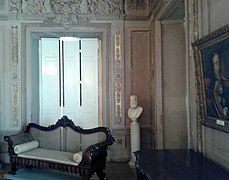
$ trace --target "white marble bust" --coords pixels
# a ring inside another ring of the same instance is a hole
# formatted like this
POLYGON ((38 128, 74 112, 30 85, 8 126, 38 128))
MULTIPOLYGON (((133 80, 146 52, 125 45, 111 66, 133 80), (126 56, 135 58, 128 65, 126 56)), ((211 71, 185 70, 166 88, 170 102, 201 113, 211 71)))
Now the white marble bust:
POLYGON ((128 117, 134 122, 139 118, 142 113, 143 109, 142 107, 138 106, 137 97, 136 95, 131 95, 130 98, 130 108, 128 110, 128 117))

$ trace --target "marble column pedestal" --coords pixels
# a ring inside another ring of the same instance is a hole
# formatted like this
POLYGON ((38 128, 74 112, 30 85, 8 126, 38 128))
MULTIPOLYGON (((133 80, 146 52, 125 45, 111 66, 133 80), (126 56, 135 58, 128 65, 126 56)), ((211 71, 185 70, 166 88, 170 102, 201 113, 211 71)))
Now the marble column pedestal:
POLYGON ((136 158, 134 154, 135 151, 139 151, 140 149, 140 126, 139 124, 136 120, 134 121, 130 124, 130 135, 131 139, 130 137, 131 141, 131 158, 129 162, 129 164, 131 167, 135 166, 136 158))

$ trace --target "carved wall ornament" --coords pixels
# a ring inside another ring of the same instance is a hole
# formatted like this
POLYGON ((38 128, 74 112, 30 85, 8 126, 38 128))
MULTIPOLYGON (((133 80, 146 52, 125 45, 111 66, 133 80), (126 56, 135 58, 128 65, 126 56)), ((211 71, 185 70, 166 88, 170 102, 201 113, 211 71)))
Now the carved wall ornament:
POLYGON ((115 44, 115 67, 119 67, 120 69, 121 65, 121 56, 120 51, 121 53, 120 40, 121 42, 120 33, 120 27, 115 27, 115 38, 114 36, 115 44))
POLYGON ((12 56, 10 64, 10 72, 11 90, 11 96, 12 102, 11 106, 12 110, 12 127, 17 127, 19 126, 20 108, 20 96, 19 73, 18 74, 20 67, 19 69, 19 65, 18 58, 19 60, 18 49, 18 27, 16 26, 12 26, 11 29, 11 43, 12 41, 11 48, 12 56))
POLYGON ((13 85, 11 86, 12 98, 12 119, 13 117, 12 122, 12 127, 18 127, 19 123, 19 106, 18 108, 19 104, 19 86, 17 85, 13 85))
POLYGON ((89 23, 90 21, 89 17, 85 16, 79 17, 78 15, 68 14, 62 14, 64 15, 59 15, 48 17, 45 18, 44 22, 47 23, 57 23, 62 24, 67 28, 70 26, 68 25, 79 23, 89 23))
POLYGON ((50 11, 50 2, 46 0, 36 0, 30 1, 26 0, 22 0, 22 6, 21 4, 22 9, 22 13, 31 14, 38 14, 49 13, 50 11))
POLYGON ((118 83, 115 83, 115 108, 116 106, 115 111, 115 115, 116 121, 114 121, 118 124, 120 124, 122 122, 121 117, 121 100, 122 92, 121 94, 122 85, 118 83))
POLYGON ((15 14, 15 13, 19 13, 20 11, 20 1, 18 0, 9 0, 9 12, 15 14))
MULTIPOLYGON (((75 0, 71 0, 73 1, 69 1, 67 5, 69 10, 70 10, 70 13, 77 13, 86 14, 103 15, 120 14, 122 11, 122 0, 112 0, 114 1, 106 0, 80 0, 82 1, 75 0)), ((55 4, 56 6, 56 3, 52 3, 52 5, 55 4)), ((55 10, 53 11, 56 13, 57 13, 55 10)), ((55 0, 57 1, 59 0, 55 0)))
POLYGON ((113 1, 107 0, 10 0, 9 3, 9 12, 13 13, 32 14, 39 14, 37 15, 46 14, 79 14, 84 15, 88 14, 93 15, 119 15, 123 13, 123 0, 111 0, 113 1))
POLYGON ((121 72, 117 72, 116 74, 115 72, 115 79, 117 80, 121 79, 122 75, 121 72))
POLYGON ((117 124, 121 124, 122 122, 122 109, 121 111, 122 105, 122 69, 121 52, 121 27, 119 26, 115 26, 114 29, 114 78, 115 96, 115 123, 117 124))
POLYGON ((127 9, 130 10, 142 10, 146 8, 146 4, 145 0, 128 0, 127 3, 127 9))
POLYGON ((12 36, 12 60, 11 65, 14 66, 18 66, 18 27, 16 26, 11 28, 12 36))
POLYGON ((199 38, 199 22, 198 7, 198 0, 193 0, 193 23, 194 27, 193 29, 194 33, 193 31, 194 35, 194 41, 197 41, 199 38))
POLYGON ((4 0, 0 0, 0 10, 3 10, 5 7, 5 1, 4 0))
MULTIPOLYGON (((203 102, 200 98, 201 96, 200 95, 200 91, 199 91, 201 87, 200 80, 198 77, 200 77, 200 72, 201 72, 199 68, 196 68, 195 72, 196 76, 197 77, 196 81, 197 97, 200 97, 198 98, 196 98, 197 107, 200 107, 195 111, 197 111, 196 118, 197 139, 197 150, 200 152, 202 152, 202 128, 201 121, 203 114, 200 112, 203 112, 201 108, 202 107, 203 107, 202 101, 203 102)), ((193 0, 192 8, 193 12, 193 35, 194 41, 197 41, 199 38, 199 13, 198 9, 199 7, 198 0, 193 0)), ((196 57, 198 53, 197 49, 194 49, 193 53, 194 55, 194 57, 196 57)), ((199 67, 197 63, 199 62, 195 62, 196 67, 198 66, 199 67)))

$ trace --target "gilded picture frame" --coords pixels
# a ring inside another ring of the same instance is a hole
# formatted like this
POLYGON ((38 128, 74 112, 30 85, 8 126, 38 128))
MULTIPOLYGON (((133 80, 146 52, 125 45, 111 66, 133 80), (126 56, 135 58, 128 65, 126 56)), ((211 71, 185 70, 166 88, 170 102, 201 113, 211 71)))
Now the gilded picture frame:
POLYGON ((198 119, 202 125, 222 131, 229 133, 229 25, 227 24, 219 29, 205 36, 192 44, 194 52, 195 68, 196 81, 197 103, 197 115, 198 119))

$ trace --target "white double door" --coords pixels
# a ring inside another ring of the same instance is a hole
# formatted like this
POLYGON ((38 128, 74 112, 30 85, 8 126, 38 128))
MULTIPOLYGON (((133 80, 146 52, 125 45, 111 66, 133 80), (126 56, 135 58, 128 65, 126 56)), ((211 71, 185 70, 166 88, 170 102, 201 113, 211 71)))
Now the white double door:
POLYGON ((67 115, 75 124, 84 128, 98 127, 98 38, 92 38, 83 39, 75 38, 42 38, 40 41, 40 69, 39 79, 40 115, 40 124, 46 126, 54 123, 64 115, 67 115))

